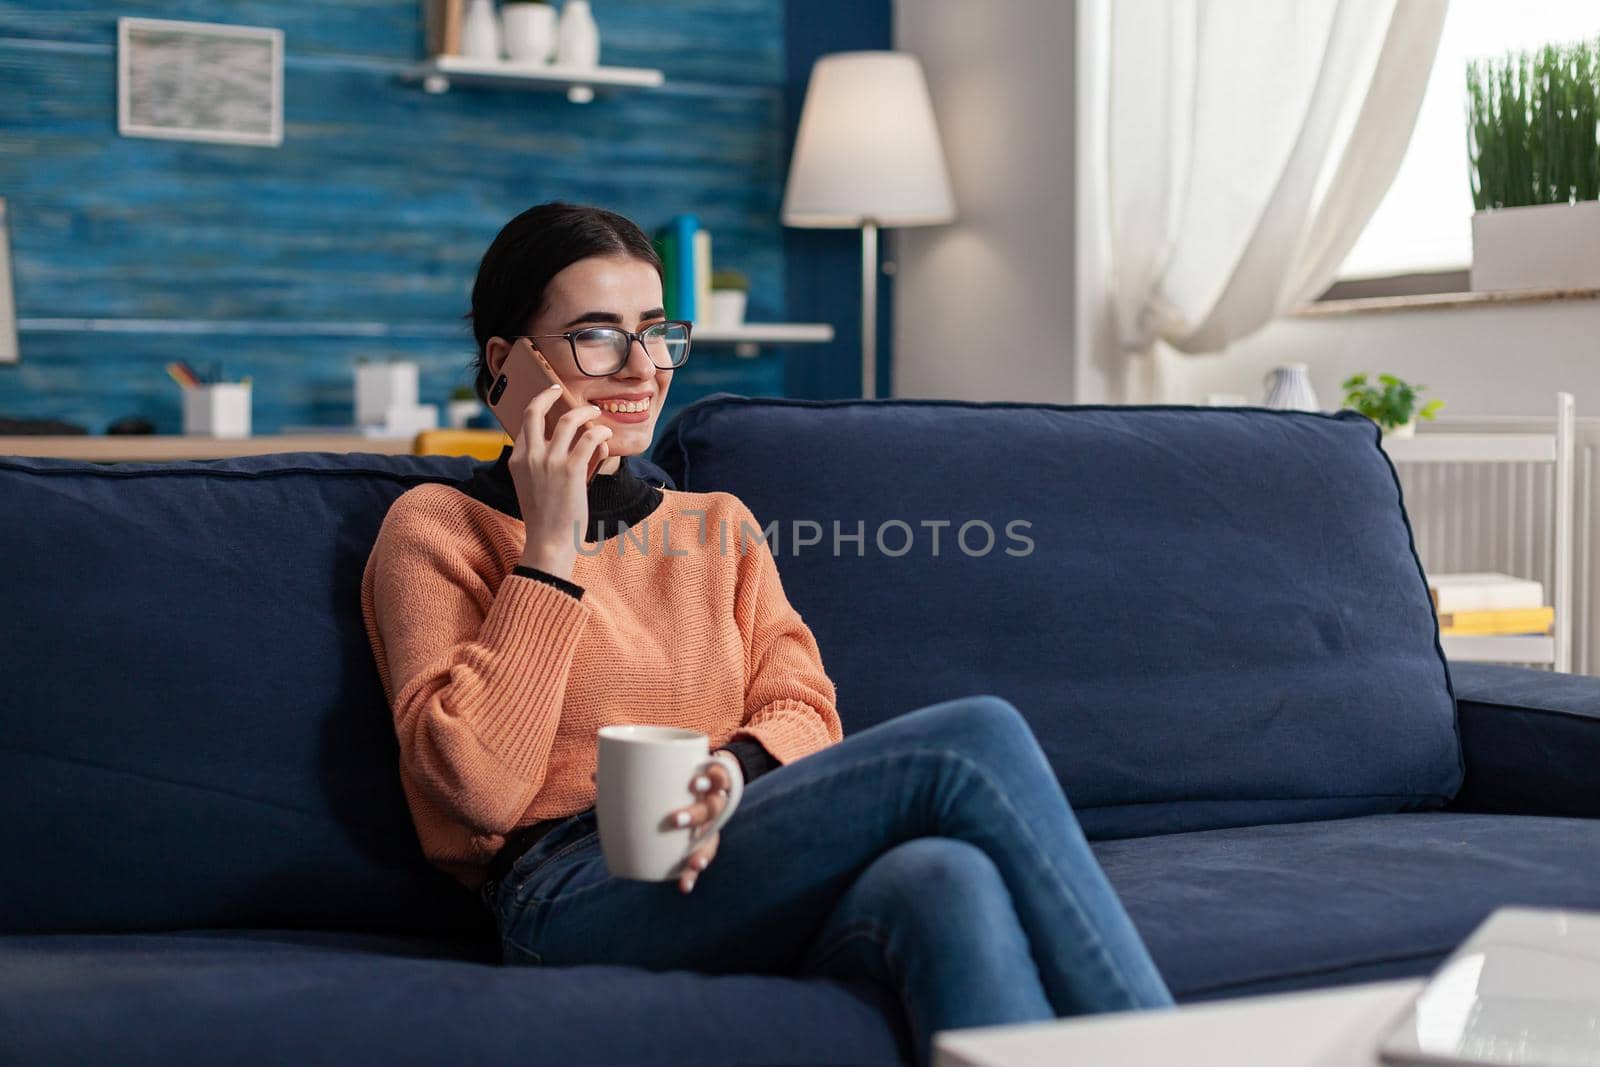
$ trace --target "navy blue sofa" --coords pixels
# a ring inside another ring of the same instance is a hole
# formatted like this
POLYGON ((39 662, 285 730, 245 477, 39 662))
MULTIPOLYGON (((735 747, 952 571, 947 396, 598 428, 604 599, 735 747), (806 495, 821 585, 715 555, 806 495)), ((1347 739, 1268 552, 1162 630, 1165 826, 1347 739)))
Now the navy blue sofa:
MULTIPOLYGON (((1239 408, 1069 406, 900 400, 813 402, 715 395, 687 407, 660 432, 645 472, 681 490, 735 492, 767 526, 787 594, 817 636, 847 734, 918 707, 970 693, 999 693, 1026 715, 1107 871, 1181 1003, 1426 973, 1498 905, 1600 906, 1600 679, 1445 660, 1392 466, 1365 417, 1239 408)), ((390 719, 360 621, 359 576, 388 504, 412 484, 467 479, 471 458, 289 453, 222 461, 115 465, 0 456, 0 807, 6 814, 0 903, 0 1058, 9 1063, 469 1063, 895 1064, 907 1058, 894 999, 871 983, 764 975, 502 966, 495 932, 473 896, 422 860, 403 800, 390 719)))

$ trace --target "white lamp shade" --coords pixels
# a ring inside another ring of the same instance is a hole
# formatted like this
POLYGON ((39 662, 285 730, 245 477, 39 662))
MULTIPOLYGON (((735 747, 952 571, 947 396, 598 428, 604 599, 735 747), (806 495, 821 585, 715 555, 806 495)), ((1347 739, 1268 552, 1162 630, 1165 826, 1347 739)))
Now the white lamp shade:
POLYGON ((819 57, 811 72, 782 205, 782 222, 793 227, 852 228, 870 221, 882 226, 908 226, 944 223, 954 219, 953 202, 936 122, 921 66, 915 55, 890 51, 855 51, 819 57))

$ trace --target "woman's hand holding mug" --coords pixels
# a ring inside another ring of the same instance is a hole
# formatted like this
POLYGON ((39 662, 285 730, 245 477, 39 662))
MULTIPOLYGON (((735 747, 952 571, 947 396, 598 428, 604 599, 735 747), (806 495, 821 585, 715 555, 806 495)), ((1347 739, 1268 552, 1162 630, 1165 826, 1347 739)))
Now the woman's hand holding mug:
POLYGON ((739 806, 745 781, 735 753, 722 748, 708 753, 709 737, 705 732, 681 727, 644 724, 614 724, 597 728, 596 812, 601 848, 608 871, 614 876, 650 881, 677 881, 683 894, 691 891, 699 874, 708 866, 720 845, 720 831, 739 806), (685 795, 698 798, 681 807, 685 795))
MULTIPOLYGON (((705 773, 697 776, 689 783, 689 790, 705 798, 686 807, 667 812, 667 824, 673 826, 689 826, 696 830, 717 818, 727 804, 733 776, 724 765, 717 763, 708 767, 705 773)), ((692 891, 699 872, 704 870, 715 857, 720 840, 720 830, 715 830, 690 853, 678 882, 680 891, 685 894, 692 891)))

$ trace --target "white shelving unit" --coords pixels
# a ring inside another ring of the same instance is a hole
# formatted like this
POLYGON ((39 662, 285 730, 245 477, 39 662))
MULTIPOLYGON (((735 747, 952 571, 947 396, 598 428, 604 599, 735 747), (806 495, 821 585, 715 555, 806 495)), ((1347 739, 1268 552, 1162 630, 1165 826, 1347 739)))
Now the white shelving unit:
POLYGON ((566 92, 571 103, 588 103, 594 98, 595 92, 659 87, 665 81, 663 72, 655 69, 599 66, 582 68, 549 64, 530 64, 470 58, 454 55, 437 55, 410 68, 402 75, 407 82, 421 82, 424 91, 436 94, 447 92, 455 84, 566 92))
POLYGON ((1481 636, 1477 635, 1441 635, 1441 644, 1448 659, 1516 663, 1550 663, 1556 672, 1570 672, 1572 659, 1573 515, 1575 492, 1575 401, 1572 393, 1558 392, 1554 433, 1420 433, 1410 438, 1384 437, 1382 447, 1394 463, 1447 462, 1457 463, 1548 462, 1555 464, 1555 547, 1552 634, 1546 635, 1481 636))
POLYGON ((760 323, 744 323, 739 327, 723 328, 696 325, 691 334, 691 346, 703 344, 720 345, 733 344, 736 356, 756 356, 762 344, 825 343, 833 341, 834 329, 830 324, 798 323, 760 323))

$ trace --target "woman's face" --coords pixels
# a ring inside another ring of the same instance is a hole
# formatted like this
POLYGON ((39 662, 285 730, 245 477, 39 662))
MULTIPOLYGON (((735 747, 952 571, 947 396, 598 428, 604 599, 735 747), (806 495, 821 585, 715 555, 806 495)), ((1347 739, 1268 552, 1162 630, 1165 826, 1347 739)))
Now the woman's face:
MULTIPOLYGON (((528 335, 563 333, 608 324, 634 333, 665 318, 661 280, 652 264, 630 256, 595 256, 576 261, 554 276, 547 289, 545 307, 526 327, 528 335)), ((616 472, 620 456, 641 454, 649 446, 674 371, 656 367, 639 342, 630 343, 626 364, 613 374, 599 378, 584 374, 575 363, 572 347, 561 337, 542 337, 532 341, 580 403, 596 404, 601 410, 596 421, 612 429, 607 459, 599 469, 604 473, 616 472), (649 405, 639 413, 617 411, 614 402, 627 400, 649 405)), ((492 338, 488 355, 491 371, 497 373, 510 348, 509 341, 492 338)))

